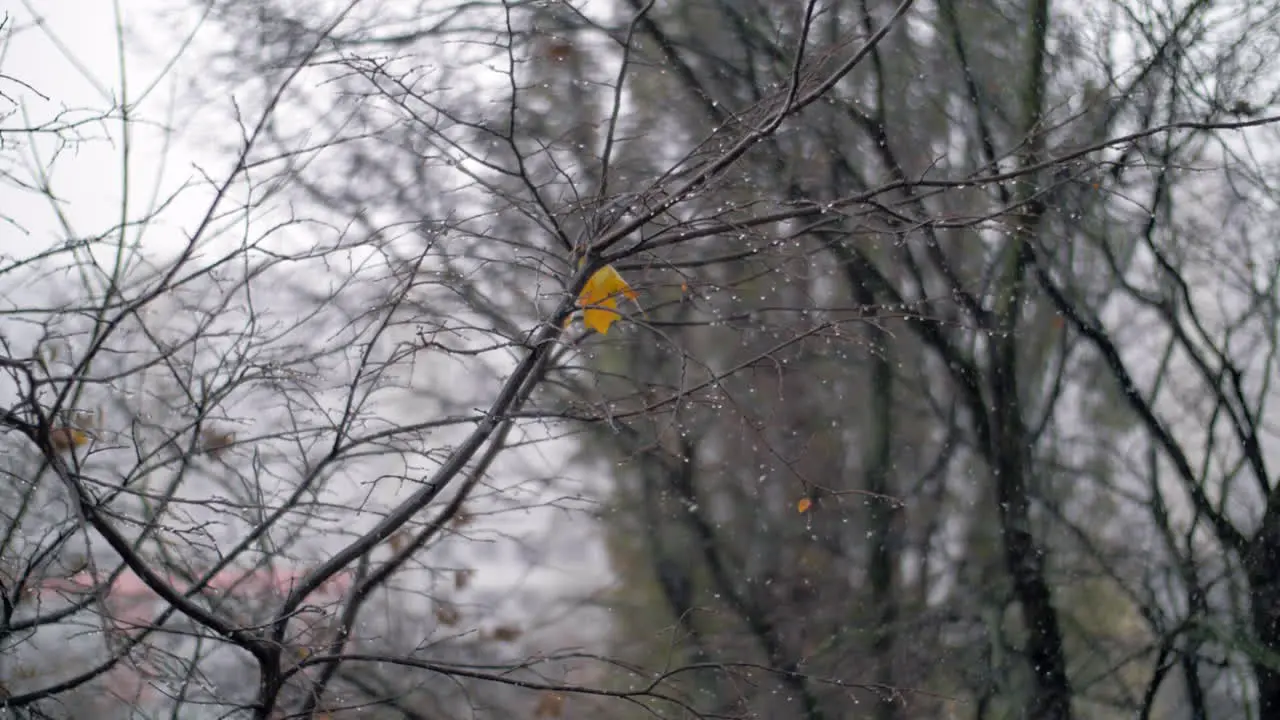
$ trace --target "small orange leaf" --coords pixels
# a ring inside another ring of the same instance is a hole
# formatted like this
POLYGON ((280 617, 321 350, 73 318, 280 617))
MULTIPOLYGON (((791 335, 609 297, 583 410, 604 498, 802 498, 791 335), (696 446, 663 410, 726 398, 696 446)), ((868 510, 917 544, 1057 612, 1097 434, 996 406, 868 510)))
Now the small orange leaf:
POLYGON ((811 509, 812 505, 812 499, 806 497, 799 500, 797 504, 797 512, 804 513, 811 509))
POLYGON ((596 272, 588 281, 578 297, 578 306, 584 308, 584 325, 602 334, 607 334, 610 327, 620 316, 616 309, 620 295, 638 302, 636 293, 612 266, 605 266, 596 272))
POLYGON ((64 450, 85 445, 89 440, 89 436, 81 430, 75 428, 65 427, 55 429, 50 432, 50 439, 51 443, 56 450, 64 450))

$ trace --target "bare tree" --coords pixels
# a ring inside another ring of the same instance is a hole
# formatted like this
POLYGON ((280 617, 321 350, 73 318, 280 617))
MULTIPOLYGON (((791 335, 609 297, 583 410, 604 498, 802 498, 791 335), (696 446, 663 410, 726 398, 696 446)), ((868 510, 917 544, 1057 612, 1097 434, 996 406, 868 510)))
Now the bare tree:
MULTIPOLYGON (((1100 19, 1037 0, 994 3, 615 3, 249 3, 225 0, 172 9, 195 28, 184 48, 201 72, 181 102, 202 102, 195 124, 210 147, 189 179, 137 202, 129 136, 145 119, 128 83, 96 120, 121 147, 119 220, 87 234, 64 220, 50 249, 6 257, 6 469, 1 638, 6 708, 40 717, 116 711, 160 716, 334 717, 356 709, 397 717, 497 716, 842 717, 872 706, 877 718, 1008 713, 1044 718, 1154 712, 1174 666, 1199 716, 1228 716, 1244 704, 1214 688, 1234 667, 1249 666, 1263 716, 1274 705, 1269 522, 1270 493, 1263 439, 1275 325, 1272 259, 1241 208, 1271 208, 1267 160, 1249 154, 1275 121, 1236 96, 1264 76, 1271 3, 1245 3, 1229 18, 1196 1, 1173 12, 1135 1, 1100 19), (588 543, 595 498, 623 593, 545 566, 588 543), (1184 237, 1198 221, 1171 201, 1192 192, 1239 217, 1237 250, 1226 257, 1184 237), (1136 40, 1133 57, 1094 59, 1085 37, 1136 40), (1181 168, 1213 162, 1222 182, 1186 177, 1181 168), (1145 333, 1126 333, 1114 313, 1151 318, 1145 333), (543 587, 493 579, 506 569, 543 587), (1103 603, 1133 623, 1091 615, 1103 603), (540 509, 550 537, 522 518, 540 509)), ((9 177, 63 218, 52 155, 9 177)))

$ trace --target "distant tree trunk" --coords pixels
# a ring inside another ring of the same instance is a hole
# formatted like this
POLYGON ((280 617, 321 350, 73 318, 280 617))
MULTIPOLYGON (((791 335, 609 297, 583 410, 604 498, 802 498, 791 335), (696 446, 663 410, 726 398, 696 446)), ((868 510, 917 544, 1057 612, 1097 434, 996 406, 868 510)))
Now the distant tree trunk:
MULTIPOLYGON (((869 525, 870 557, 868 574, 873 606, 874 623, 872 651, 876 661, 876 683, 886 688, 897 687, 894 658, 899 613, 894 570, 899 542, 895 531, 899 508, 886 498, 891 495, 890 474, 892 465, 893 417, 893 374, 889 335, 881 325, 873 321, 866 323, 871 369, 869 380, 870 418, 869 427, 871 436, 864 462, 866 491, 875 494, 866 500, 870 509, 869 525)), ((855 299, 862 308, 870 310, 876 306, 875 293, 870 289, 872 280, 862 275, 858 266, 849 264, 846 273, 855 299)), ((891 695, 881 698, 876 709, 876 720, 897 720, 901 704, 891 695)))
POLYGON ((993 474, 1006 569, 1012 581, 1014 595, 1020 604, 1027 633, 1025 649, 1034 679, 1028 717, 1040 720, 1066 720, 1070 717, 1071 689, 1067 676, 1061 626, 1045 576, 1044 553, 1031 531, 1029 514, 1030 504, 1027 483, 1027 433, 1023 424, 1016 380, 1013 340, 997 340, 995 353, 999 362, 994 371, 992 401, 995 406, 990 464, 993 474))
POLYGON ((1265 515, 1261 527, 1249 544, 1244 563, 1250 590, 1253 629, 1257 640, 1270 657, 1255 658, 1252 663, 1258 690, 1257 694, 1259 717, 1267 718, 1280 716, 1280 664, 1275 660, 1280 653, 1280 515, 1273 500, 1265 515))
MULTIPOLYGON (((1068 720, 1071 716, 1072 690, 1068 679, 1062 629, 1045 574, 1043 550, 1031 531, 1028 482, 1030 447, 1019 390, 1019 341, 1016 331, 1026 297, 1025 276, 1033 258, 1030 250, 1046 209, 1034 194, 1034 182, 1020 183, 1015 205, 1021 211, 1011 217, 1013 228, 1001 258, 1001 278, 996 292, 995 331, 990 341, 992 423, 987 453, 994 481, 1006 569, 1012 581, 1014 597, 1019 601, 1027 633, 1025 649, 1034 680, 1032 695, 1028 703, 1028 716, 1040 720, 1068 720)), ((1020 162, 1027 169, 1039 161, 1044 141, 1041 125, 1044 104, 1046 49, 1049 20, 1049 0, 1032 0, 1028 20, 1027 78, 1022 95, 1022 128, 1028 147, 1020 162)))

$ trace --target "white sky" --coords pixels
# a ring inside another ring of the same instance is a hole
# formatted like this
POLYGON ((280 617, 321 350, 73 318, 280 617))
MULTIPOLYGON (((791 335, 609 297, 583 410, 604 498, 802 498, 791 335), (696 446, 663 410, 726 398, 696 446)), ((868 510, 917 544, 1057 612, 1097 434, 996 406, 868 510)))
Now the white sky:
MULTIPOLYGON (((124 47, 130 96, 143 96, 132 113, 147 120, 164 120, 172 92, 171 83, 185 67, 165 68, 154 53, 175 44, 155 34, 155 48, 116 33, 112 2, 93 0, 52 1, 9 8, 10 24, 2 72, 32 86, 33 92, 5 82, 3 91, 22 104, 27 120, 15 114, 4 125, 49 123, 59 117, 89 119, 118 106, 122 94, 118 43, 124 47), (39 28, 32 24, 33 10, 45 21, 39 28)), ((24 170, 53 167, 51 182, 73 227, 81 233, 101 232, 119 222, 122 179, 121 123, 117 121, 86 125, 82 135, 97 141, 83 142, 50 162, 56 147, 48 136, 20 155, 24 170)), ((153 124, 139 124, 131 126, 131 203, 144 207, 159 187, 173 190, 176 176, 185 176, 195 157, 183 144, 173 145, 162 163, 166 134, 153 124), (162 177, 160 170, 169 170, 169 178, 162 177)), ((34 203, 30 195, 0 187, 0 203, 29 230, 26 248, 64 239, 48 204, 34 203)), ((125 18, 146 16, 162 4, 156 0, 129 0, 125 18)), ((10 235, 7 245, 23 242, 10 235)), ((180 31, 176 27, 169 29, 176 37, 180 31)))

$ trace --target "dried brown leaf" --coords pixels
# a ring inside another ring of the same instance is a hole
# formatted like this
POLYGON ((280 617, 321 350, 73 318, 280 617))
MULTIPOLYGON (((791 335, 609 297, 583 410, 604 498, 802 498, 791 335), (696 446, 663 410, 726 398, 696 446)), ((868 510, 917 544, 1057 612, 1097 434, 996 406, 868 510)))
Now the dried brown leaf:
POLYGON ((451 527, 457 529, 465 527, 473 523, 474 521, 474 517, 463 509, 459 509, 450 521, 451 527))
POLYGON ((215 457, 220 457, 223 451, 235 443, 236 437, 234 432, 221 432, 212 428, 204 428, 201 433, 202 447, 206 452, 215 457))
POLYGON ((468 587, 475 571, 472 569, 460 569, 454 571, 454 585, 456 590, 463 590, 468 587))
POLYGON ((523 634, 521 629, 513 625, 500 625, 493 629, 490 636, 494 640, 500 642, 513 642, 519 639, 523 634))
POLYGON ((448 627, 452 627, 457 625, 461 618, 461 614, 456 607, 450 603, 444 602, 438 602, 434 610, 435 617, 439 623, 448 627))
POLYGON ((546 692, 541 695, 535 709, 534 718, 559 718, 563 716, 565 698, 563 694, 554 692, 546 692))

